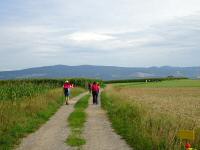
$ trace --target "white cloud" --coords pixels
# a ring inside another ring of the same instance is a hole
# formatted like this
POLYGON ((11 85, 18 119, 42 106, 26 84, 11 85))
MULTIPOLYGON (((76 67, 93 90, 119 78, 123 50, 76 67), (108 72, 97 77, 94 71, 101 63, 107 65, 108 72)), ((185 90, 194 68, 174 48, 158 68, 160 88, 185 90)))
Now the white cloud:
POLYGON ((115 39, 114 37, 109 35, 97 33, 91 32, 77 32, 70 34, 68 37, 68 39, 73 40, 79 42, 88 42, 99 41, 103 41, 115 39))
POLYGON ((104 52, 106 49, 109 53, 109 51, 114 51, 119 52, 120 49, 123 49, 124 52, 127 51, 142 47, 143 46, 153 42, 158 42, 163 40, 162 36, 146 33, 140 36, 140 32, 142 31, 128 33, 126 32, 121 32, 117 33, 113 32, 108 34, 106 31, 96 32, 91 31, 89 32, 75 32, 65 36, 64 35, 62 39, 61 37, 61 41, 65 41, 65 44, 69 45, 72 47, 87 48, 92 50, 92 51, 96 49, 104 52))

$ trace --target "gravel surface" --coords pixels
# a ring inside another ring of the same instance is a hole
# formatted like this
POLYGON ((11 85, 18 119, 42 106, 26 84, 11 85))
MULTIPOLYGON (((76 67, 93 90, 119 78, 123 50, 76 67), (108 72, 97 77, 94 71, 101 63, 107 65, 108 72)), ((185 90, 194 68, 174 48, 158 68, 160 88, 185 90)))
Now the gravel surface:
POLYGON ((92 100, 91 98, 89 106, 86 111, 87 111, 88 116, 87 121, 85 125, 84 136, 86 140, 86 145, 83 146, 83 149, 86 150, 131 150, 131 149, 121 137, 114 132, 104 110, 101 109, 100 105, 94 105, 92 104, 92 100))
POLYGON ((84 93, 74 98, 69 101, 70 105, 64 105, 57 111, 55 115, 52 116, 48 122, 40 127, 36 132, 31 134, 24 138, 19 146, 16 150, 72 150, 72 148, 68 147, 65 143, 65 141, 67 137, 69 134, 69 128, 67 128, 67 119, 69 115, 73 110, 74 109, 73 107, 77 100, 81 98, 83 96, 87 94, 88 93, 84 93))

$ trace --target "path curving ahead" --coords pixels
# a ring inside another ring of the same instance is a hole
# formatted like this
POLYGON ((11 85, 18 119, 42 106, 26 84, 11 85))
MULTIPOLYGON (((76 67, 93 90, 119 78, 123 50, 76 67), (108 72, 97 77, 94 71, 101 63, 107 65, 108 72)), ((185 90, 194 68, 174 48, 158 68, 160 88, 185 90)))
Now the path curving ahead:
POLYGON ((49 121, 40 127, 36 132, 31 134, 24 138, 19 146, 16 150, 69 150, 73 149, 69 147, 65 144, 65 141, 67 137, 69 134, 69 128, 67 128, 67 119, 69 115, 73 110, 74 109, 73 107, 77 100, 78 100, 82 97, 88 93, 84 93, 74 98, 69 101, 70 105, 64 105, 51 117, 49 121))
POLYGON ((100 105, 94 105, 92 104, 92 100, 91 98, 89 106, 86 111, 88 115, 87 121, 85 125, 84 136, 86 140, 86 145, 83 146, 83 149, 86 150, 131 150, 131 149, 121 137, 115 133, 111 126, 111 124, 108 119, 105 111, 101 109, 100 105))

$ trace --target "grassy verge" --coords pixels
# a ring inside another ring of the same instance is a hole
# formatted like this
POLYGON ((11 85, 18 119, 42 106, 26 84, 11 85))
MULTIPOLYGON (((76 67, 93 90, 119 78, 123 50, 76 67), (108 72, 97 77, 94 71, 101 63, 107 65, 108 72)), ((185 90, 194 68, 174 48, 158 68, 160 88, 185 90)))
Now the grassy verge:
POLYGON ((138 108, 127 103, 121 103, 119 99, 114 99, 117 97, 110 97, 104 92, 102 92, 101 97, 101 103, 103 108, 106 109, 110 120, 111 120, 112 125, 116 132, 124 138, 130 146, 137 150, 141 149, 150 150, 151 150, 152 146, 153 146, 150 139, 141 132, 141 114, 139 109, 138 108))
MULTIPOLYGON (((101 94, 102 107, 107 110, 110 119, 113 127, 116 131, 119 134, 125 139, 130 146, 137 150, 143 149, 148 150, 184 150, 184 147, 179 147, 180 140, 176 136, 179 129, 195 129, 196 133, 196 139, 192 144, 196 149, 200 149, 200 141, 198 128, 195 128, 195 125, 193 121, 187 120, 187 121, 183 118, 178 118, 174 116, 171 116, 165 113, 159 112, 154 113, 148 110, 149 108, 137 102, 133 99, 130 99, 131 95, 137 94, 132 91, 128 93, 122 93, 119 88, 113 89, 107 89, 101 94)), ((150 100, 150 96, 148 96, 148 101, 150 100)), ((164 95, 161 97, 164 98, 164 95)), ((139 95, 142 96, 144 95, 139 95)))
POLYGON ((86 143, 85 139, 81 136, 83 127, 86 120, 87 115, 86 114, 85 110, 88 106, 88 102, 90 95, 86 95, 77 102, 74 107, 75 109, 70 115, 68 118, 68 122, 69 126, 71 129, 71 133, 68 137, 66 141, 67 144, 74 147, 80 147, 80 146, 85 144, 86 143))
MULTIPOLYGON (((34 97, 29 98, 15 101, 0 101, 0 149, 3 150, 8 150, 13 148, 13 146, 19 143, 19 139, 36 130, 42 124, 48 120, 50 116, 52 116, 63 103, 64 100, 63 93, 62 89, 58 88, 60 89, 54 89, 47 92, 34 97)), ((77 95, 83 92, 85 90, 80 88, 76 88, 72 90, 72 97, 77 95)))

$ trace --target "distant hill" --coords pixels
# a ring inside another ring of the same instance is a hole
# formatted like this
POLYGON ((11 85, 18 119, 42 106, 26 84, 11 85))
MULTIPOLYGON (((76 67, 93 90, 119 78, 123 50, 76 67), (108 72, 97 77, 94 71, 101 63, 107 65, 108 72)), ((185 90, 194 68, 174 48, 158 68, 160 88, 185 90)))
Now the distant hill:
POLYGON ((33 68, 26 69, 13 71, 4 71, 0 72, 0 80, 9 79, 31 78, 55 78, 76 77, 97 78, 99 78, 105 80, 127 79, 143 78, 152 77, 150 78, 159 77, 163 77, 170 76, 179 77, 200 78, 200 67, 172 67, 168 66, 158 67, 150 67, 146 68, 142 67, 138 68, 125 67, 103 66, 93 66, 89 65, 73 66, 60 65, 56 65, 54 66, 49 66, 33 68))

